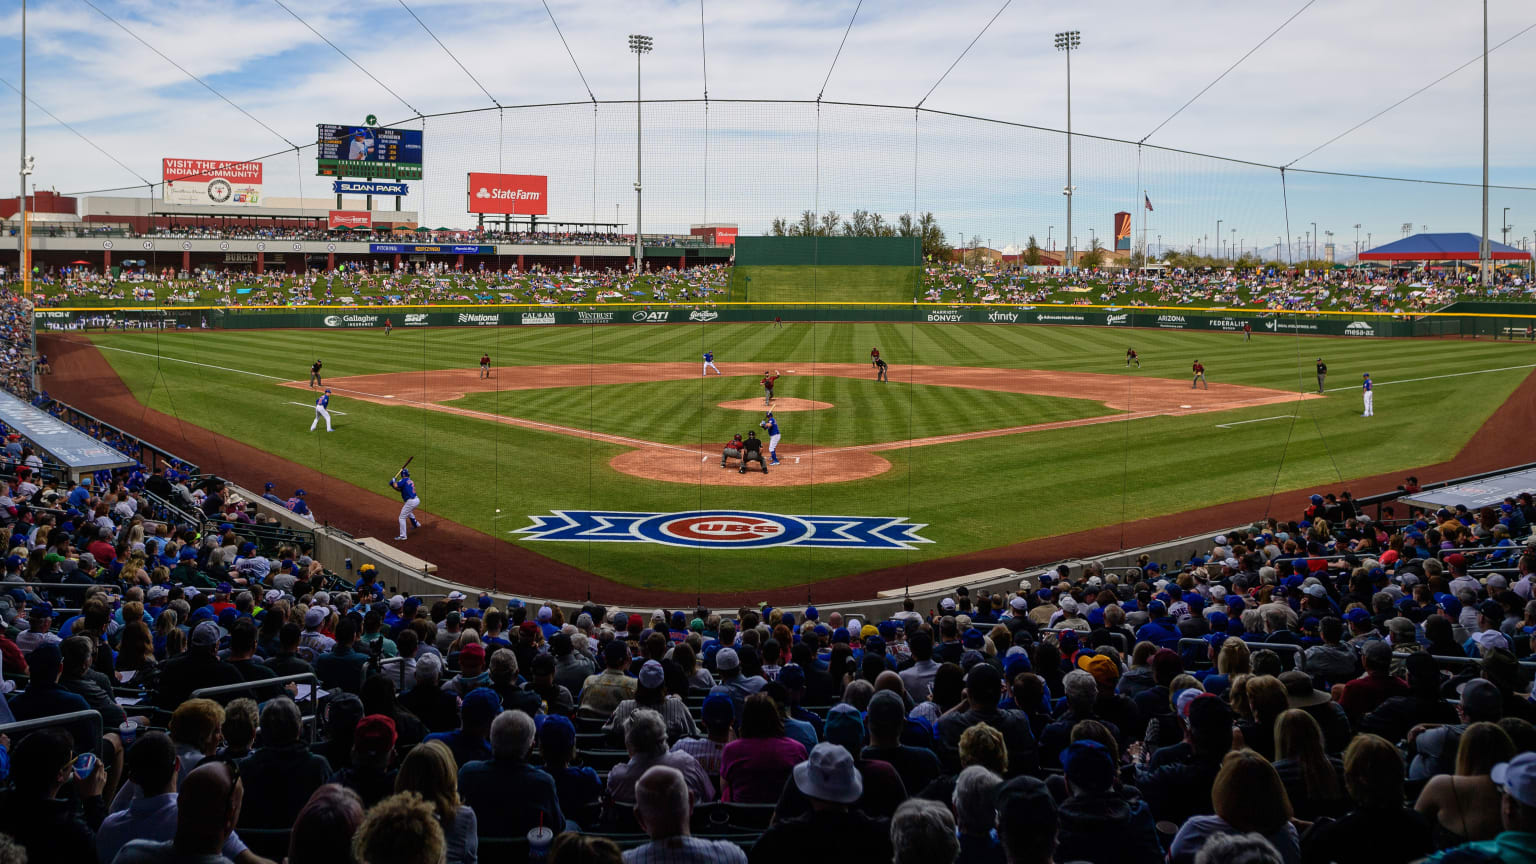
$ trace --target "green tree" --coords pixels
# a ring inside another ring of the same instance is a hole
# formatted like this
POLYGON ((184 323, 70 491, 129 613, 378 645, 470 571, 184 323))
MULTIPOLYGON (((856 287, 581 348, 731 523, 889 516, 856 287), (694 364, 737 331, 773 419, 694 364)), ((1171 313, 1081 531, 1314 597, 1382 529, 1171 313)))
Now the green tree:
POLYGON ((1089 250, 1079 255, 1078 260, 1079 266, 1087 268, 1097 268, 1103 264, 1105 257, 1105 251, 1101 242, 1095 237, 1091 242, 1089 250))
POLYGON ((785 219, 781 217, 775 217, 769 231, 770 235, 779 237, 788 236, 791 232, 790 227, 785 219))
POLYGON ((1022 258, 1024 265, 1033 267, 1039 266, 1042 260, 1041 248, 1035 236, 1030 234, 1022 258))
POLYGON ((921 238, 921 255, 939 258, 947 258, 953 249, 947 240, 944 232, 931 212, 924 212, 917 222, 917 235, 921 238))
POLYGON ((815 213, 810 210, 805 210, 796 224, 791 228, 790 233, 793 236, 811 236, 817 234, 817 226, 815 213))

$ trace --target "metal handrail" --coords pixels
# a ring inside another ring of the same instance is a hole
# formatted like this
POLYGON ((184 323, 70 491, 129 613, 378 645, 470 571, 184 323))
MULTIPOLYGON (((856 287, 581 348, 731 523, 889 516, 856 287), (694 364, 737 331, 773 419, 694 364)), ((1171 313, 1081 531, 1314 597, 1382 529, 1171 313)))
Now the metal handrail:
POLYGON ((1512 539, 1510 546, 1493 546, 1463 547, 1435 550, 1434 556, 1443 559, 1444 555, 1456 553, 1495 551, 1504 551, 1508 552, 1519 551, 1526 549, 1525 544, 1515 544, 1512 539))
MULTIPOLYGON (((54 726, 70 726, 81 721, 87 722, 91 729, 93 741, 99 742, 103 734, 104 722, 100 713, 93 709, 88 709, 21 721, 0 724, 0 734, 9 735, 14 739, 25 733, 54 726)), ((69 730, 72 736, 74 730, 69 730)))
MULTIPOLYGON (((311 687, 308 700, 311 707, 310 716, 318 716, 318 695, 320 688, 318 678, 315 673, 311 672, 233 684, 205 687, 192 691, 189 698, 209 698, 234 693, 249 694, 253 691, 270 687, 280 688, 289 683, 308 683, 311 687)), ((316 731, 315 724, 311 724, 311 743, 315 739, 316 731)))
MULTIPOLYGON (((1459 656, 1431 655, 1440 665, 1463 666, 1472 666, 1481 664, 1481 658, 1459 656)), ((1518 663, 1520 667, 1531 670, 1536 670, 1536 660, 1525 660, 1518 663)))

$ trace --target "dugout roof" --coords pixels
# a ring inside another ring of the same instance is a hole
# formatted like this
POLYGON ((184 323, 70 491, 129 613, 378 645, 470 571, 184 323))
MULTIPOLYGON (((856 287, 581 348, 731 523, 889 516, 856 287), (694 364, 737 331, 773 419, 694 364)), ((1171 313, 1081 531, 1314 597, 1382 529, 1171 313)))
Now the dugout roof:
POLYGON ((1484 506, 1497 505, 1506 497, 1512 497, 1524 492, 1536 492, 1536 469, 1516 471, 1405 496, 1399 500, 1410 505, 1434 510, 1443 507, 1453 509, 1458 505, 1464 505, 1474 511, 1484 506))
MULTIPOLYGON (((1479 259, 1479 236, 1469 232, 1455 233, 1419 233, 1360 253, 1358 259, 1364 261, 1390 261, 1407 260, 1430 261, 1475 261, 1479 259)), ((1501 243, 1489 241, 1490 259, 1498 261, 1527 261, 1531 259, 1531 254, 1501 243)))

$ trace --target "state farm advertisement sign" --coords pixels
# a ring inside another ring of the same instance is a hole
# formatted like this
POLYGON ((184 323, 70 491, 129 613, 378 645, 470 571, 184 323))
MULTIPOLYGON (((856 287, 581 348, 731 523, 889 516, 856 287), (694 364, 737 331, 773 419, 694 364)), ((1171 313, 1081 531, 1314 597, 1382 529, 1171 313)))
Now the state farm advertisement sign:
POLYGON ((467 212, 471 214, 515 215, 547 215, 547 176, 470 172, 467 179, 467 212))
POLYGON ((219 160, 164 158, 162 162, 162 178, 164 182, 163 200, 166 204, 256 206, 262 201, 263 165, 258 162, 243 162, 219 160))
POLYGON ((328 211, 328 225, 330 229, 344 228, 372 227, 371 212, 367 211, 334 211, 328 211))

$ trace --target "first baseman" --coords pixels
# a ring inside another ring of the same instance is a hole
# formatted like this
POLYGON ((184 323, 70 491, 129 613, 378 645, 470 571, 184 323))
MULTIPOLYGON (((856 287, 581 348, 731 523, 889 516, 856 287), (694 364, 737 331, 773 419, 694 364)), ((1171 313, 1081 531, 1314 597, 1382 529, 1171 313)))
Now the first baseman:
POLYGON ((1205 374, 1205 367, 1196 359, 1192 365, 1193 378, 1192 381, 1192 389, 1203 384, 1205 389, 1209 389, 1205 374))
POLYGON ((328 406, 332 391, 328 387, 315 402, 315 415, 309 431, 315 431, 320 420, 324 419, 327 433, 333 431, 328 406))
POLYGON ((712 369, 719 375, 724 375, 714 364, 712 351, 707 351, 703 353, 703 375, 707 376, 708 372, 712 369))
POLYGON ((1374 415, 1373 398, 1373 383, 1369 373, 1364 373, 1363 377, 1362 390, 1364 409, 1363 416, 1369 417, 1374 415))
POLYGON ((402 469, 397 478, 389 480, 389 485, 399 493, 403 502, 399 515, 399 535, 395 540, 407 540, 407 521, 413 527, 419 528, 421 523, 413 516, 414 511, 421 503, 407 469, 402 469))
POLYGON ((781 435, 779 427, 771 410, 760 423, 760 427, 768 431, 769 437, 769 464, 778 466, 779 462, 776 451, 781 435))
POLYGON ((309 386, 312 388, 318 386, 324 386, 321 377, 322 361, 318 358, 312 365, 310 381, 309 386))

